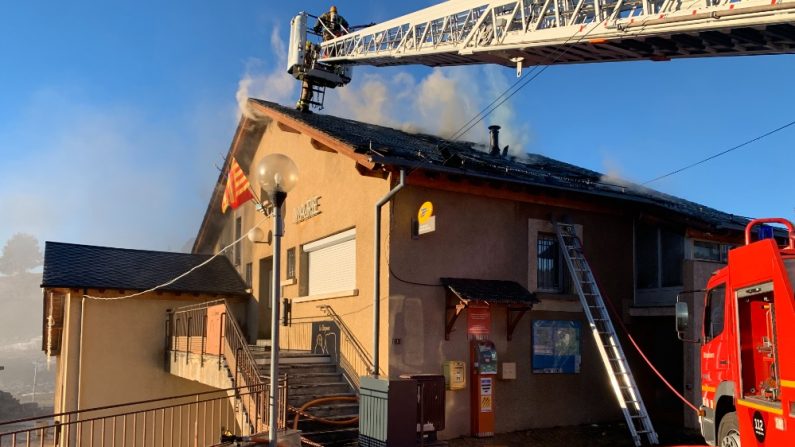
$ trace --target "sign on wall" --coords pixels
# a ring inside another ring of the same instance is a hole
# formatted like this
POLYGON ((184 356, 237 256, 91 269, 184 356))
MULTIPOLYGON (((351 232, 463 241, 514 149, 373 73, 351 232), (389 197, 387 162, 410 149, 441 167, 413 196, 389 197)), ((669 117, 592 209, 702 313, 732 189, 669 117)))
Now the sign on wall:
POLYGON ((418 211, 417 218, 418 227, 417 228, 417 234, 420 235, 428 233, 435 231, 435 217, 433 214, 433 204, 429 201, 425 201, 421 206, 418 211))
POLYGON ((294 222, 297 223, 305 221, 320 214, 320 200, 321 196, 316 196, 311 198, 295 209, 295 217, 294 222))
POLYGON ((532 326, 532 373, 579 373, 581 361, 581 322, 573 320, 534 320, 532 326))
POLYGON ((488 305, 480 304, 470 304, 467 308, 467 333, 470 335, 489 335, 491 328, 491 313, 488 305))
POLYGON ((332 321, 318 321, 312 323, 312 330, 311 334, 312 346, 312 352, 316 354, 328 354, 335 363, 338 359, 340 341, 340 330, 336 323, 332 321))

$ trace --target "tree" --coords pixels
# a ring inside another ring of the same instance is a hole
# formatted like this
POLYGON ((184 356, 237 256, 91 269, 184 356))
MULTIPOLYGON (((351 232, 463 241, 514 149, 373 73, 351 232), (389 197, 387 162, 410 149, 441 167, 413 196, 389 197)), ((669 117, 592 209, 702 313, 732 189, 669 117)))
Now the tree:
POLYGON ((34 236, 22 233, 17 233, 8 240, 3 249, 2 257, 0 257, 0 272, 9 275, 15 275, 41 265, 43 260, 38 241, 34 236))

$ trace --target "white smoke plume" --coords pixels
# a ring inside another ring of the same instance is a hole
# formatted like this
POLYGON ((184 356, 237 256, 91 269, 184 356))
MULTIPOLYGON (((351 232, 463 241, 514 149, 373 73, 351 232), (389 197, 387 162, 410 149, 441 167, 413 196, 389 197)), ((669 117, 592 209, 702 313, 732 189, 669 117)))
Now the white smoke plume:
POLYGON ((335 115, 397 128, 410 132, 421 132, 484 144, 488 143, 488 125, 495 124, 502 126, 500 141, 501 146, 510 145, 509 154, 521 157, 532 141, 529 124, 519 122, 509 100, 488 116, 475 124, 472 129, 462 134, 466 124, 509 86, 506 75, 500 72, 501 67, 459 67, 453 68, 435 69, 419 80, 407 71, 400 71, 390 76, 372 73, 356 76, 351 84, 327 95, 327 112, 335 115))
POLYGON ((280 26, 274 24, 270 40, 271 50, 275 57, 275 66, 270 65, 266 71, 262 72, 265 62, 259 59, 250 59, 247 64, 246 72, 239 82, 237 91, 235 96, 238 104, 238 115, 244 115, 250 118, 255 118, 252 112, 247 106, 247 99, 252 97, 268 100, 287 105, 296 100, 299 83, 285 71, 287 55, 286 45, 280 34, 280 26))

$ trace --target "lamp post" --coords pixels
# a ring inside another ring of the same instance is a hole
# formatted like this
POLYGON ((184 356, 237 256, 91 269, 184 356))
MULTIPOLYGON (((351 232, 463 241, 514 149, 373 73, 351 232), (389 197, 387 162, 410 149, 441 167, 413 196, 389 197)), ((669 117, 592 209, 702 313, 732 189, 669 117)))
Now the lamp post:
POLYGON ((269 154, 263 158, 257 167, 257 175, 260 186, 268 195, 270 200, 274 207, 273 218, 273 272, 271 298, 271 335, 270 383, 269 402, 269 447, 277 447, 278 394, 279 354, 279 320, 280 284, 281 238, 283 234, 282 207, 288 192, 296 185, 298 178, 298 170, 294 162, 288 157, 282 154, 269 154))

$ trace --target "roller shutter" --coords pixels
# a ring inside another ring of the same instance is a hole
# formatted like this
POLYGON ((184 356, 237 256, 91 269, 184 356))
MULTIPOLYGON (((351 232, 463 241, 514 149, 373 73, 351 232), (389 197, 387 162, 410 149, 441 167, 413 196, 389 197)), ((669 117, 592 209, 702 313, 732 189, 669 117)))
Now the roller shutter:
POLYGON ((356 289, 356 259, 355 228, 305 245, 302 249, 308 254, 308 296, 319 295, 356 289))

